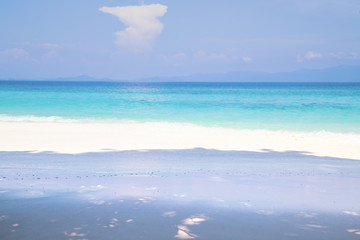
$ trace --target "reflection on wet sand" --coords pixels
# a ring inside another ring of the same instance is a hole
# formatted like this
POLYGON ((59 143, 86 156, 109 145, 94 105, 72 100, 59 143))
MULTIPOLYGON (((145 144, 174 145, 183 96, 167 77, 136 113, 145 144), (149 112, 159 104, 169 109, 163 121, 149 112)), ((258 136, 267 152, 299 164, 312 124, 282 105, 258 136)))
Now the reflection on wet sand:
POLYGON ((358 239, 360 232, 360 208, 358 201, 360 194, 356 186, 360 186, 360 161, 341 159, 316 157, 296 152, 256 152, 219 151, 200 149, 175 151, 133 151, 79 154, 33 153, 25 152, 0 152, 1 163, 0 190, 0 239, 32 239, 36 240, 61 239, 133 239, 231 239, 274 239, 278 240, 294 238, 303 239, 358 239))
POLYGON ((190 217, 183 220, 182 223, 185 225, 197 225, 209 219, 206 216, 202 214, 198 215, 194 215, 190 217))
POLYGON ((182 202, 166 201, 140 202, 136 199, 125 199, 121 202, 115 200, 109 200, 110 204, 95 205, 88 201, 80 198, 76 195, 29 199, 9 198, 1 200, 0 210, 3 214, 0 223, 0 233, 1 239, 32 239, 36 240, 61 239, 104 239, 173 239, 227 239, 231 240, 246 239, 270 239, 283 240, 292 238, 301 239, 357 239, 360 233, 359 224, 359 216, 344 214, 332 214, 321 212, 317 212, 310 217, 305 216, 300 212, 276 212, 270 215, 259 214, 251 210, 238 210, 222 208, 197 202, 182 202))
POLYGON ((343 211, 344 215, 345 214, 356 216, 360 216, 360 214, 354 211, 343 211))
POLYGON ((192 239, 198 237, 196 234, 192 233, 191 232, 187 226, 182 225, 178 225, 178 229, 177 234, 173 237, 181 239, 192 239))
POLYGON ((178 225, 178 230, 177 235, 175 235, 176 238, 183 239, 192 239, 198 237, 197 235, 191 232, 188 226, 194 225, 198 225, 203 222, 209 219, 203 214, 199 214, 201 215, 194 215, 190 217, 183 220, 182 219, 182 224, 184 225, 178 225))
POLYGON ((352 233, 359 235, 360 235, 360 229, 347 229, 347 232, 352 233))

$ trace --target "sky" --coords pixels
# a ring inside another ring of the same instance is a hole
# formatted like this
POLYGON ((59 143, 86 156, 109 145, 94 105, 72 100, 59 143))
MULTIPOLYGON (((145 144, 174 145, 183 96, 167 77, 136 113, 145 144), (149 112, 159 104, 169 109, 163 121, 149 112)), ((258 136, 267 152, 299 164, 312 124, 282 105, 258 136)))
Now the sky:
POLYGON ((342 65, 360 65, 360 0, 255 0, 251 1, 231 0, 166 0, 152 1, 118 0, 65 0, 59 1, 37 0, 0 1, 0 79, 40 79, 86 75, 98 78, 109 78, 117 80, 128 80, 151 77, 182 76, 200 73, 223 73, 235 71, 253 71, 276 72, 291 71, 299 69, 318 69, 342 65))

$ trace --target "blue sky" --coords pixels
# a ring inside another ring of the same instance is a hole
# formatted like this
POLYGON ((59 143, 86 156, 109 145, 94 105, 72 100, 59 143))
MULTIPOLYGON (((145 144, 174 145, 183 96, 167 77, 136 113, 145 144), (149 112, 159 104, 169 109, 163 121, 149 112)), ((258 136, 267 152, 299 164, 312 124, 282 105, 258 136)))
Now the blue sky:
POLYGON ((181 76, 196 73, 220 73, 245 70, 273 72, 286 71, 307 68, 323 68, 346 64, 353 65, 360 65, 360 2, 353 0, 262 0, 246 1, 232 0, 220 1, 206 0, 138 1, 119 0, 115 1, 98 0, 54 1, 39 0, 27 1, 0 1, 0 78, 24 78, 28 79, 61 77, 87 75, 99 78, 126 79, 160 76, 181 76))

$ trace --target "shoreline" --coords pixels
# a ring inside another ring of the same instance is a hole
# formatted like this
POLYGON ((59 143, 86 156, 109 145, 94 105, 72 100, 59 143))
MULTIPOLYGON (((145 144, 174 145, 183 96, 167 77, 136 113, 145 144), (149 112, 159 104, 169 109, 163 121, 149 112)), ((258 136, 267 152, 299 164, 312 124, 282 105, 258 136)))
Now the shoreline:
MULTIPOLYGON (((119 236, 124 236, 128 239, 238 239, 248 236, 257 239, 268 238, 286 240, 295 236, 302 239, 357 239, 360 232, 358 225, 360 210, 358 202, 360 192, 356 190, 360 183, 360 161, 340 158, 317 157, 299 152, 281 152, 267 151, 263 152, 225 151, 201 149, 185 150, 114 151, 77 154, 56 153, 52 152, 0 151, 1 166, 0 185, 0 236, 5 239, 23 239, 36 235, 36 239, 62 239, 71 237, 73 239, 113 239, 119 236)), ((43 132, 55 131, 53 125, 49 126, 44 125, 43 132)), ((64 127, 57 126, 56 131, 63 131, 64 127)), ((21 131, 39 129, 32 127, 21 131)), ((21 124, 17 128, 30 126, 21 124)), ((119 134, 119 129, 112 133, 119 134)))
POLYGON ((0 152, 1 165, 0 186, 0 201, 3 197, 10 196, 22 198, 33 198, 72 194, 93 201, 119 200, 129 198, 136 198, 140 201, 167 200, 186 202, 192 201, 206 203, 216 206, 228 206, 235 209, 247 209, 281 211, 308 210, 331 212, 355 211, 360 214, 358 201, 360 193, 356 188, 360 182, 359 174, 360 162, 344 159, 309 156, 298 152, 263 152, 224 151, 200 149, 191 150, 161 150, 104 152, 77 154, 64 154, 49 152, 36 153, 28 152, 0 152))
POLYGON ((49 122, 0 122, 0 151, 21 151, 42 152, 49 151, 59 153, 76 153, 99 152, 133 150, 172 149, 189 149, 200 148, 230 151, 230 150, 263 152, 268 150, 277 152, 298 151, 308 155, 332 157, 360 160, 360 134, 351 133, 317 132, 306 132, 236 129, 217 127, 206 127, 189 124, 161 122, 129 123, 119 123, 49 122))
POLYGON ((218 124, 220 122, 207 122, 206 124, 197 122, 185 121, 164 120, 148 119, 144 120, 140 119, 130 119, 126 118, 122 119, 114 118, 103 118, 81 117, 74 118, 54 115, 50 116, 43 116, 27 115, 13 116, 4 114, 0 114, 0 124, 3 123, 68 123, 101 124, 159 124, 188 126, 208 128, 230 129, 235 130, 271 131, 276 132, 316 133, 325 132, 350 135, 360 135, 360 130, 354 125, 349 128, 336 128, 332 127, 328 128, 317 127, 302 126, 294 124, 290 126, 288 122, 282 124, 280 129, 280 125, 270 125, 259 127, 259 124, 249 124, 248 122, 243 125, 238 125, 228 124, 224 125, 218 124))

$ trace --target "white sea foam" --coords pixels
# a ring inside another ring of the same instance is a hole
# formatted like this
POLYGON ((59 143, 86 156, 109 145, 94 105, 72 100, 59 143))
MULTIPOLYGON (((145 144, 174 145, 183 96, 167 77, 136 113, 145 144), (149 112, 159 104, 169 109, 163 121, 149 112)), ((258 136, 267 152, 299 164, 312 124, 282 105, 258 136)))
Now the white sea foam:
POLYGON ((0 114, 0 122, 58 122, 62 123, 73 122, 90 121, 90 119, 81 119, 83 120, 77 119, 65 118, 57 116, 40 116, 42 117, 30 115, 18 116, 11 116, 3 114, 0 114))
POLYGON ((99 119, 93 118, 71 118, 56 116, 41 116, 27 115, 15 116, 11 116, 4 114, 0 114, 0 123, 3 122, 11 122, 38 123, 116 123, 137 123, 140 121, 122 119, 108 118, 99 119))

